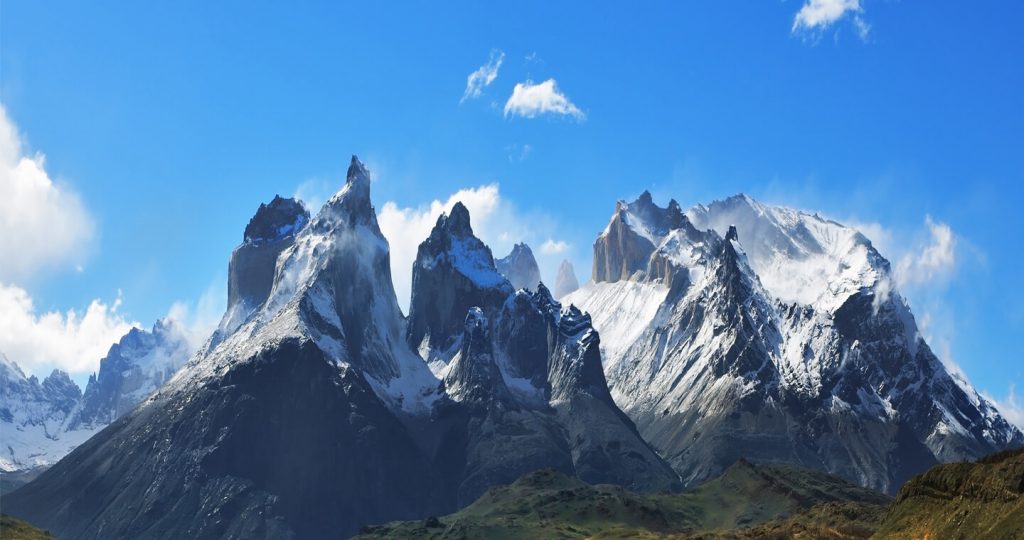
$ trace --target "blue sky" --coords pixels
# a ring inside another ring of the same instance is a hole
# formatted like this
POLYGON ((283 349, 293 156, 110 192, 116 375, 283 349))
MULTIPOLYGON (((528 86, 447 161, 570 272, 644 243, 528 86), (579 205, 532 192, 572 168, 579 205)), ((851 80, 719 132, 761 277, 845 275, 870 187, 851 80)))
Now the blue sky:
MULTIPOLYGON (((1018 28, 1024 5, 1009 1, 971 3, 862 0, 791 0, 775 2, 669 2, 644 4, 520 2, 500 7, 471 2, 372 5, 181 2, 161 5, 6 1, 0 9, 0 101, 21 145, 20 158, 30 159, 52 180, 65 243, 40 256, 38 264, 0 274, 11 301, 41 322, 50 311, 66 319, 46 322, 68 333, 67 310, 81 323, 94 299, 96 336, 120 329, 116 322, 150 324, 176 304, 198 322, 220 315, 228 257, 257 205, 276 194, 323 198, 340 185, 351 153, 365 159, 375 176, 374 199, 380 211, 391 200, 397 224, 418 224, 430 215, 430 201, 447 202, 456 191, 480 199, 485 240, 502 256, 516 239, 550 247, 540 260, 549 279, 561 257, 572 259, 581 278, 589 274, 590 245, 620 198, 633 198, 646 187, 662 205, 672 196, 686 206, 743 191, 761 200, 813 210, 863 227, 893 262, 918 256, 948 231, 947 257, 908 282, 905 292, 941 354, 961 366, 975 385, 1006 403, 1015 387, 1024 392, 1024 289, 1020 286, 1024 141, 1024 38, 1018 28), (491 83, 467 97, 467 76, 496 58, 503 59, 491 83), (518 83, 523 91, 552 79, 509 111, 504 110, 518 83)), ((11 229, 4 259, 58 244, 11 229)), ((92 361, 22 361, 40 373, 54 364, 71 367, 81 381, 92 361)), ((69 345, 51 354, 88 355, 92 349, 69 345)))

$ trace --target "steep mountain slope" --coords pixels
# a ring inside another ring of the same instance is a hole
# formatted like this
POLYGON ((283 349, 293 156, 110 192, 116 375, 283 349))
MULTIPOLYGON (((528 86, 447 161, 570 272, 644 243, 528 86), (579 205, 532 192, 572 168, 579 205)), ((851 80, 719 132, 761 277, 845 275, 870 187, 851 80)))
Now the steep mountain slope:
POLYGON ((1024 448, 989 456, 975 463, 954 463, 939 465, 906 483, 900 490, 894 503, 887 513, 877 533, 877 538, 968 538, 1005 539, 1024 538, 1024 448))
POLYGON ((545 289, 516 292, 496 270, 488 249, 472 235, 468 213, 460 203, 419 248, 410 320, 403 319, 391 282, 388 244, 380 232, 370 198, 369 171, 353 156, 345 186, 311 218, 295 203, 279 198, 256 213, 229 265, 233 293, 219 329, 201 350, 157 392, 30 483, 1 500, 5 511, 56 532, 61 538, 274 537, 322 538, 348 534, 367 523, 442 514, 471 501, 494 483, 509 481, 530 470, 552 466, 587 480, 619 483, 648 491, 677 486, 677 474, 644 443, 627 417, 614 406, 601 370, 598 336, 583 313, 556 304, 545 289))
POLYGON ((824 505, 851 505, 879 515, 888 501, 885 496, 810 470, 780 466, 755 466, 741 461, 721 475, 692 491, 678 494, 641 495, 616 486, 589 485, 551 470, 544 470, 526 475, 510 485, 494 487, 472 504, 459 512, 439 518, 366 527, 357 538, 439 538, 680 538, 701 537, 709 531, 746 527, 824 505))
POLYGON ((541 281, 540 271, 532 251, 529 246, 524 243, 517 243, 506 257, 496 260, 495 265, 499 273, 506 277, 515 290, 524 289, 534 290, 541 281))
POLYGON ((556 298, 561 298, 578 289, 579 285, 573 265, 567 260, 563 260, 560 265, 557 273, 554 292, 556 298))
POLYGON ((859 232, 815 215, 763 205, 741 195, 682 213, 675 201, 660 209, 646 192, 633 203, 620 202, 608 226, 594 244, 594 281, 564 298, 592 314, 604 340, 605 371, 615 400, 690 485, 714 476, 738 458, 798 464, 822 469, 867 486, 893 493, 907 478, 937 462, 976 457, 1024 442, 1024 437, 970 386, 950 375, 920 336, 909 307, 893 288, 889 264, 859 232))

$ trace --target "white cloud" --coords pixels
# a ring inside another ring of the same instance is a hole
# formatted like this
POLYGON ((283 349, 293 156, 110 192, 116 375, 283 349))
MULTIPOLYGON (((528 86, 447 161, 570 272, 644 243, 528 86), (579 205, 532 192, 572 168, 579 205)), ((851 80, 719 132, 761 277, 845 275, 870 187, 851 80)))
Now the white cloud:
POLYGON ((1010 384, 1008 393, 1005 399, 997 399, 987 393, 982 394, 985 398, 994 404, 996 408, 1008 422, 1015 425, 1024 431, 1024 403, 1020 402, 1015 394, 1015 385, 1010 384))
POLYGON ((567 242, 560 240, 554 240, 550 238, 544 242, 541 247, 541 253, 551 255, 565 253, 570 247, 567 242))
POLYGON ((510 97, 504 107, 504 114, 507 118, 510 114, 529 118, 533 118, 542 114, 555 114, 573 117, 578 120, 585 120, 585 114, 564 94, 560 92, 554 79, 550 79, 536 85, 530 81, 516 84, 510 97))
POLYGON ((54 183, 45 170, 45 158, 40 152, 30 157, 24 154, 23 143, 16 127, 7 115, 5 108, 0 104, 0 232, 0 282, 21 281, 32 277, 40 271, 67 265, 71 269, 81 266, 80 257, 84 256, 84 248, 93 235, 94 227, 92 220, 76 194, 54 183))
POLYGON ((460 103, 480 96, 484 88, 490 85, 496 78, 505 56, 503 52, 499 50, 492 50, 488 62, 467 76, 466 88, 460 103))
POLYGON ((934 221, 930 216, 926 216, 925 221, 930 236, 927 242, 917 246, 900 258, 894 272, 898 287, 920 285, 938 282, 943 283, 949 279, 955 270, 957 262, 956 250, 957 246, 957 239, 952 230, 947 224, 934 221))
POLYGON ((863 9, 859 0, 807 0, 795 16, 791 30, 793 33, 804 32, 821 32, 845 17, 850 17, 855 29, 862 40, 866 38, 871 28, 863 18, 863 9))
POLYGON ((26 290, 17 287, 0 284, 0 351, 30 374, 44 375, 54 368, 59 368, 73 374, 89 373, 98 369, 100 359, 106 355, 111 345, 122 337, 133 326, 138 327, 140 323, 127 321, 118 311, 121 303, 120 293, 111 304, 98 299, 93 300, 84 311, 69 310, 64 313, 57 311, 37 313, 33 300, 26 290))

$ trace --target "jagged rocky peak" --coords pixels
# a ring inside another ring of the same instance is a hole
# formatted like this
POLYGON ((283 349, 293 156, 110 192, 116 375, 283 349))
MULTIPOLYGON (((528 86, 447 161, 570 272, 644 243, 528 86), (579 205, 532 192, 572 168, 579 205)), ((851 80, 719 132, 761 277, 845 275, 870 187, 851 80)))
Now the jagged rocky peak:
POLYGON ((55 368, 41 383, 41 388, 44 395, 61 409, 67 412, 75 405, 82 395, 81 389, 72 380, 67 372, 55 368))
POLYGON ((371 178, 369 169, 359 160, 357 156, 353 154, 346 176, 346 182, 342 189, 329 200, 325 208, 332 208, 336 214, 339 210, 353 223, 358 221, 367 222, 372 221, 376 226, 376 218, 370 197, 370 190, 371 178))
POLYGON ((464 331, 459 354, 444 379, 447 394, 457 401, 481 402, 508 399, 510 395, 505 385, 501 374, 494 360, 493 347, 489 319, 479 307, 473 307, 468 310, 465 320, 464 331))
POLYGON ((561 298, 575 291, 579 288, 579 283, 572 263, 567 260, 564 260, 560 263, 556 277, 554 293, 556 298, 561 298))
POLYGON ((539 268, 532 251, 526 243, 517 243, 506 257, 496 260, 495 264, 498 271, 507 278, 515 289, 525 289, 534 290, 537 286, 541 279, 539 268))
POLYGON ((278 240, 287 236, 293 235, 305 225, 310 216, 308 211, 301 202, 293 198, 283 198, 279 195, 275 195, 274 199, 268 204, 263 202, 246 227, 244 233, 244 242, 249 243, 259 243, 278 240))
POLYGON ((473 234, 468 209, 460 201, 453 206, 450 214, 441 214, 428 238, 419 245, 413 268, 412 294, 407 334, 407 342, 419 351, 422 357, 433 365, 438 361, 445 365, 457 351, 465 315, 470 308, 479 307, 488 315, 498 309, 513 290, 507 279, 498 272, 490 249, 473 234))
POLYGON ((725 241, 738 241, 739 239, 738 233, 737 229, 735 225, 730 225, 727 232, 725 236, 725 241))

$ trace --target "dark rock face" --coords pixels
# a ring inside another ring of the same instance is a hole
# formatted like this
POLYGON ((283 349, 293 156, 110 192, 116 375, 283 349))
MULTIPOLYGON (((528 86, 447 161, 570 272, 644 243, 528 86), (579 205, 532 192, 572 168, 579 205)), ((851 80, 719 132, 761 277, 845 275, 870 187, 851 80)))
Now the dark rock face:
POLYGON ((243 242, 255 244, 276 240, 297 233, 309 219, 309 212, 300 202, 292 198, 282 198, 277 194, 269 204, 261 204, 258 210, 245 229, 243 242))
POLYGON ((556 279, 554 292, 556 298, 561 298, 568 294, 573 292, 579 288, 579 283, 573 265, 567 260, 563 260, 559 267, 556 279))
POLYGON ((450 216, 441 215, 429 237, 419 246, 413 270, 412 285, 413 294, 411 298, 407 338, 409 345, 421 351, 430 350, 424 359, 428 361, 440 360, 447 363, 457 350, 466 315, 471 307, 480 307, 486 316, 500 306, 513 289, 506 279, 495 270, 493 257, 489 248, 473 235, 468 211, 461 202, 454 205, 450 216))
POLYGON ((539 268, 531 249, 524 243, 516 243, 509 255, 495 261, 495 266, 498 272, 505 276, 509 281, 515 290, 522 289, 535 290, 541 279, 539 268))

